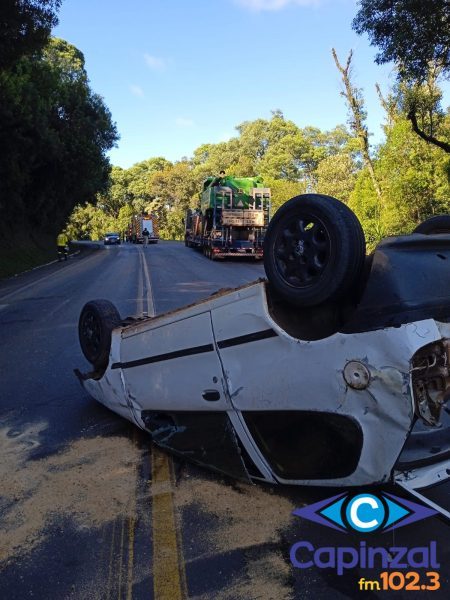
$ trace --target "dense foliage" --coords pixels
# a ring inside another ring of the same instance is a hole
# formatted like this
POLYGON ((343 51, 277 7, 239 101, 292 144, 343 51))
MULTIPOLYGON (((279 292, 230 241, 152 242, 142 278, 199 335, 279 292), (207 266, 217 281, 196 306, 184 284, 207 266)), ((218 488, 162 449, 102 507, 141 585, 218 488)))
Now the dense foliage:
POLYGON ((75 236, 99 238, 107 229, 125 230, 131 215, 147 211, 155 212, 160 218, 162 237, 180 239, 183 234, 183 218, 186 208, 197 206, 199 193, 204 179, 212 174, 218 174, 223 168, 229 174, 245 176, 262 175, 266 185, 272 188, 274 209, 293 196, 321 186, 330 191, 334 177, 341 179, 340 187, 336 191, 344 200, 348 200, 350 189, 344 178, 343 167, 355 171, 357 158, 354 148, 354 142, 345 127, 339 126, 327 133, 313 127, 300 128, 291 121, 287 120, 280 111, 275 111, 269 120, 260 119, 243 123, 237 127, 238 135, 228 141, 215 144, 204 144, 195 150, 192 158, 173 163, 161 158, 153 158, 135 165, 129 169, 114 167, 111 176, 111 186, 107 193, 99 196, 97 207, 78 207, 71 220, 70 233, 75 236))
POLYGON ((110 114, 101 97, 91 91, 85 69, 83 53, 63 40, 49 37, 51 28, 56 21, 55 11, 59 5, 59 0, 36 0, 11 2, 7 0, 2 6, 0 24, 0 141, 0 245, 4 248, 17 248, 18 253, 24 245, 30 249, 54 246, 56 235, 64 226, 75 205, 95 200, 96 194, 106 189, 109 183, 110 165, 105 153, 116 143, 117 133, 110 114), (14 46, 14 53, 2 52, 9 45, 14 46))
MULTIPOLYGON (((272 187, 273 211, 291 197, 309 191, 332 195, 351 205, 362 222, 370 248, 384 235, 411 232, 417 223, 431 215, 450 211, 449 157, 444 152, 422 140, 414 133, 405 113, 404 90, 396 87, 385 102, 387 110, 386 141, 372 152, 371 162, 381 195, 376 193, 357 132, 350 133, 343 125, 325 133, 314 127, 300 128, 277 110, 269 120, 259 119, 237 126, 238 136, 218 144, 205 144, 196 149, 191 158, 172 163, 162 158, 153 158, 126 169, 114 167, 111 176, 111 186, 107 193, 99 196, 97 206, 78 206, 69 224, 72 236, 99 238, 106 230, 125 231, 131 215, 149 211, 159 214, 162 238, 181 239, 183 235, 183 216, 186 208, 197 206, 202 182, 207 176, 218 174, 222 168, 229 174, 248 176, 262 175, 267 186, 272 187)), ((435 115, 439 133, 445 134, 450 126, 450 117, 435 115)))
POLYGON ((399 83, 409 90, 407 117, 411 122, 414 132, 424 140, 450 153, 450 139, 437 136, 432 124, 423 120, 423 113, 433 109, 435 101, 432 94, 423 94, 427 87, 432 87, 439 76, 446 78, 450 77, 450 3, 446 0, 360 0, 358 12, 353 22, 353 27, 359 34, 367 33, 372 45, 377 46, 379 51, 375 60, 380 64, 393 61, 397 69, 399 83))
POLYGON ((62 0, 1 0, 0 7, 0 70, 10 66, 23 56, 33 54, 40 51, 47 42, 52 28, 57 24, 57 12, 62 0))
POLYGON ((83 56, 77 49, 62 40, 52 39, 39 59, 22 58, 13 69, 0 72, 0 144, 2 151, 0 162, 0 201, 3 215, 2 226, 12 235, 18 230, 39 236, 54 236, 63 225, 76 204, 92 200, 97 192, 105 188, 108 182, 109 166, 105 153, 115 142, 116 134, 109 112, 100 97, 92 93, 88 85, 83 56))
POLYGON ((422 82, 426 80, 430 63, 434 63, 447 70, 450 66, 450 3, 446 0, 359 0, 359 10, 353 22, 353 27, 359 34, 368 33, 372 45, 379 47, 379 51, 375 60, 380 64, 392 61, 398 65, 402 76, 422 82))
POLYGON ((162 157, 149 158, 127 169, 110 167, 106 154, 119 137, 103 100, 90 89, 82 53, 65 41, 49 38, 61 0, 5 0, 0 10, 0 246, 25 238, 37 246, 50 245, 71 214, 67 230, 72 237, 98 239, 108 230, 126 231, 132 215, 152 211, 159 216, 161 237, 180 240, 183 235, 183 218, 186 208, 196 206, 203 179, 224 169, 228 174, 243 176, 261 175, 272 192, 274 211, 289 198, 308 191, 332 195, 351 205, 362 222, 370 247, 384 235, 411 231, 418 222, 434 214, 450 211, 450 144, 450 114, 441 107, 442 95, 438 84, 439 76, 449 74, 449 2, 434 0, 425 3, 414 0, 361 0, 354 26, 359 33, 367 32, 372 42, 380 48, 379 62, 394 60, 399 68, 397 84, 381 102, 386 110, 385 142, 371 149, 363 93, 351 80, 351 53, 344 65, 333 55, 343 83, 343 96, 349 108, 349 126, 339 125, 327 132, 312 126, 300 127, 276 110, 269 119, 248 120, 236 127, 236 136, 225 142, 201 145, 192 156, 173 163, 162 157))

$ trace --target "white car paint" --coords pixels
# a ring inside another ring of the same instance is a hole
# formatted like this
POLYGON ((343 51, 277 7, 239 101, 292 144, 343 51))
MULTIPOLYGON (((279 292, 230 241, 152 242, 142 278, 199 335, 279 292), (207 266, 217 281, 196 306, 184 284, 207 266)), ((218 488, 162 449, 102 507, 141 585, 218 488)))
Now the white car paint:
POLYGON ((351 334, 337 333, 318 341, 303 341, 288 334, 271 317, 267 303, 265 282, 257 282, 226 293, 217 295, 197 304, 153 318, 143 320, 113 331, 109 365, 100 378, 83 378, 84 388, 101 403, 145 429, 141 416, 141 410, 161 411, 228 412, 235 433, 266 481, 302 485, 351 486, 386 482, 392 478, 393 470, 414 422, 414 403, 411 378, 411 359, 418 349, 449 335, 449 326, 429 319, 380 330, 351 334), (242 416, 242 411, 289 411, 302 410, 332 413, 349 417, 358 423, 363 433, 363 446, 357 467, 349 476, 331 479, 284 479, 277 475, 251 435, 242 416), (366 389, 353 389, 344 381, 343 370, 350 361, 361 363, 370 372, 370 381, 366 389), (213 403, 203 399, 202 391, 216 389, 221 397, 213 403))

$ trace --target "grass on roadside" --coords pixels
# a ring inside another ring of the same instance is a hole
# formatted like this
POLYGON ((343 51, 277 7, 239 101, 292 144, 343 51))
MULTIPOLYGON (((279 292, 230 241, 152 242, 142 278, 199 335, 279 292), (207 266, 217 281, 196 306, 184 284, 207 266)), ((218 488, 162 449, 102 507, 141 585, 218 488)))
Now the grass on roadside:
POLYGON ((5 248, 0 248, 0 279, 12 276, 19 273, 49 262, 57 258, 56 247, 44 249, 33 246, 23 246, 25 247, 5 248))

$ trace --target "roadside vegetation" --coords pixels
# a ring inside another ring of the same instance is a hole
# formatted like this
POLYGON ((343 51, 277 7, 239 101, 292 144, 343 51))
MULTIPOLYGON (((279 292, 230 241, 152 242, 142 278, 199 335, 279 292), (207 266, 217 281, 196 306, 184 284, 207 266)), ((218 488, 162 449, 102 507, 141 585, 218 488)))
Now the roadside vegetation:
POLYGON ((341 100, 337 89, 335 101, 348 104, 348 122, 325 132, 313 125, 302 128, 275 109, 269 119, 257 119, 236 125, 236 135, 227 142, 202 144, 189 156, 172 163, 163 157, 151 157, 126 169, 111 166, 106 155, 119 138, 109 110, 101 99, 90 87, 82 52, 65 41, 51 37, 61 0, 4 0, 0 9, 0 249, 3 257, 0 276, 40 263, 47 256, 53 256, 56 234, 66 225, 70 238, 98 239, 107 231, 125 232, 132 215, 151 211, 159 216, 161 238, 182 239, 185 208, 196 206, 203 179, 224 169, 228 175, 261 176, 272 190, 274 211, 291 197, 308 191, 332 195, 348 204, 361 220, 370 249, 385 235, 410 232, 421 221, 434 214, 450 212, 450 111, 442 106, 441 82, 450 75, 450 7, 445 0, 413 3, 408 0, 360 0, 353 25, 358 34, 366 34, 378 50, 377 63, 394 62, 398 78, 391 89, 382 91, 374 80, 385 115, 383 143, 372 145, 363 93, 352 75, 353 53, 339 57, 334 50, 330 55, 342 80, 341 100))
POLYGON ((276 109, 270 118, 244 122, 236 127, 236 136, 224 143, 201 145, 192 156, 173 163, 161 157, 148 159, 127 169, 112 168, 110 189, 98 196, 96 205, 77 206, 68 227, 73 236, 98 238, 106 229, 124 231, 131 215, 145 211, 159 215, 161 237, 180 240, 183 235, 183 215, 187 207, 196 207, 202 181, 206 176, 217 175, 223 168, 228 174, 245 176, 262 175, 267 186, 272 187, 274 211, 295 194, 314 192, 332 195, 346 203, 355 211, 363 226, 370 250, 384 236, 411 232, 418 223, 432 215, 450 212, 450 111, 442 107, 440 83, 450 75, 450 6, 446 0, 431 0, 427 2, 360 0, 352 28, 359 34, 368 34, 370 41, 379 50, 375 60, 380 64, 394 62, 397 77, 392 89, 382 91, 374 80, 380 102, 385 112, 384 141, 375 147, 371 143, 363 92, 352 78, 352 51, 345 57, 339 57, 333 48, 332 57, 342 81, 341 95, 348 108, 348 123, 338 124, 332 131, 323 131, 313 126, 300 128, 276 109))
POLYGON ((1 254, 0 277, 40 263, 50 256, 55 257, 56 236, 65 225, 75 206, 93 200, 109 183, 110 165, 106 154, 118 138, 110 113, 103 101, 90 87, 82 52, 64 40, 50 37, 51 28, 56 24, 60 0, 4 0, 0 9, 0 249, 1 254))
MULTIPOLYGON (((110 188, 97 196, 97 204, 78 205, 70 219, 69 232, 72 237, 97 239, 106 231, 125 231, 132 215, 151 211, 159 216, 161 238, 183 239, 183 218, 186 208, 197 206, 202 183, 207 176, 216 175, 223 169, 230 175, 252 176, 261 174, 266 185, 272 189, 274 211, 291 197, 308 191, 333 195, 348 204, 360 219, 371 247, 385 235, 411 232, 417 223, 434 214, 450 212, 450 155, 437 146, 423 140, 414 132, 406 111, 404 86, 400 83, 381 100, 386 108, 385 141, 376 147, 370 147, 370 132, 367 131, 362 92, 351 85, 351 95, 342 99, 352 106, 358 105, 359 119, 350 111, 348 125, 337 125, 332 131, 323 131, 313 126, 301 128, 278 111, 274 111, 270 119, 260 119, 239 124, 236 137, 218 144, 205 144, 196 149, 191 157, 172 163, 161 157, 150 158, 127 169, 112 167, 110 188)), ((435 81, 420 90, 433 105, 422 116, 423 122, 432 121, 434 130, 443 137, 450 137, 450 115, 440 109, 440 91, 435 81)))

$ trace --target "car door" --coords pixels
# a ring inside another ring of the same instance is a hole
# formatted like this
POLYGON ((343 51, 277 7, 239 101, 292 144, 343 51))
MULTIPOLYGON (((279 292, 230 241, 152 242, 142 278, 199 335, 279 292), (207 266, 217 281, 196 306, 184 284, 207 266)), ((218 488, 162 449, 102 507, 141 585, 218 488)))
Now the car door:
POLYGON ((133 328, 126 328, 123 333, 119 366, 122 370, 127 392, 135 412, 139 414, 142 410, 165 411, 225 411, 230 409, 230 404, 224 389, 222 368, 214 342, 210 312, 206 311, 196 314, 180 313, 179 318, 161 318, 142 323, 133 328))
POLYGON ((288 335, 269 315, 263 284, 240 290, 240 297, 213 309, 212 314, 214 331, 232 404, 241 425, 240 439, 261 471, 264 466, 279 483, 292 483, 308 485, 365 485, 387 481, 407 439, 414 417, 411 395, 406 382, 409 376, 410 359, 421 346, 438 338, 440 334, 433 322, 413 323, 396 328, 351 334, 337 333, 314 342, 297 339, 288 335), (347 381, 355 371, 362 384, 347 381))
POLYGON ((197 463, 241 479, 248 481, 248 474, 244 465, 229 414, 233 412, 213 334, 210 311, 193 314, 188 311, 181 312, 178 318, 171 316, 156 319, 138 327, 125 330, 122 342, 120 366, 128 400, 136 422, 151 433, 154 442, 197 463))

